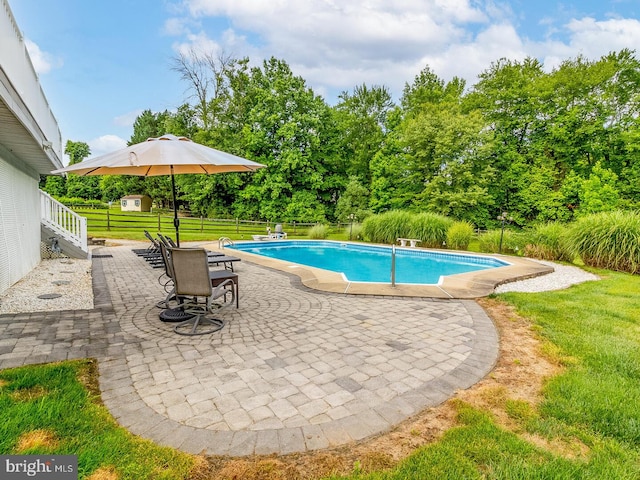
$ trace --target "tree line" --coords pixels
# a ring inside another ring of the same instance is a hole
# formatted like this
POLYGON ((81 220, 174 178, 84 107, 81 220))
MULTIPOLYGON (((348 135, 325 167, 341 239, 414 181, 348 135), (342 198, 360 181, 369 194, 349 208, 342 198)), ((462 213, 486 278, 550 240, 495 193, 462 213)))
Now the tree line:
MULTIPOLYGON (((173 67, 190 87, 193 97, 174 112, 146 110, 136 119, 129 145, 169 132, 268 165, 256 172, 213 175, 181 175, 176 177, 180 202, 196 215, 275 221, 301 221, 310 222, 362 220, 371 214, 394 210, 431 212, 470 222, 481 229, 493 227, 504 212, 515 225, 523 226, 550 221, 568 222, 582 215, 611 210, 637 208, 640 185, 640 65, 634 51, 622 50, 591 61, 579 55, 548 71, 533 57, 520 61, 501 59, 491 64, 469 88, 461 78, 442 80, 427 66, 404 88, 398 103, 393 100, 388 87, 362 84, 340 94, 335 105, 330 105, 300 77, 293 74, 286 61, 272 58, 253 68, 246 59, 192 53, 175 58, 173 67)), ((171 191, 168 177, 79 177, 71 175, 66 179, 46 176, 42 187, 54 196, 93 198, 114 201, 127 194, 149 194, 157 204, 169 206, 171 191)), ((85 142, 68 142, 65 150, 72 162, 81 161, 91 153, 85 142)))

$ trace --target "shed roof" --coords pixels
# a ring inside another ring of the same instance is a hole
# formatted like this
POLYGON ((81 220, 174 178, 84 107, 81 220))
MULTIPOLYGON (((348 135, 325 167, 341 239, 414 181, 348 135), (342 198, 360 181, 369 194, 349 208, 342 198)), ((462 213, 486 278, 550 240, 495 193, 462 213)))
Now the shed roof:
POLYGON ((149 196, 145 195, 129 195, 121 197, 123 199, 138 199, 145 198, 150 198, 149 196))

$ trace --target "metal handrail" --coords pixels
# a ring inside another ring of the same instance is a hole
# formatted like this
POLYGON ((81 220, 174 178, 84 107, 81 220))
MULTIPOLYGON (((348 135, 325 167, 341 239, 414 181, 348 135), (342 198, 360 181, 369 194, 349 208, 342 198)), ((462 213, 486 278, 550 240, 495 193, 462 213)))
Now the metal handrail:
POLYGON ((228 245, 232 246, 235 244, 234 243, 230 238, 226 237, 220 237, 218 241, 218 248, 224 249, 223 248, 228 245))
POLYGON ((392 287, 395 287, 395 278, 396 258, 396 249, 395 244, 392 244, 391 257, 391 283, 392 287))

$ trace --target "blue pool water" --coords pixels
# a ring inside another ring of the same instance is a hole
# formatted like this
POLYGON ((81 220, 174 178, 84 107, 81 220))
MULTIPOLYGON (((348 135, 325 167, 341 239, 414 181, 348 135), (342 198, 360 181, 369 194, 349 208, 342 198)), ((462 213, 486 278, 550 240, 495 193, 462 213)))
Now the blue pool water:
MULTIPOLYGON (((387 283, 391 282, 391 247, 324 241, 293 241, 243 242, 227 247, 269 257, 341 273, 350 281, 387 283)), ((509 264, 498 259, 462 254, 434 252, 404 248, 396 248, 396 283, 413 284, 437 284, 442 276, 500 267, 509 264)))

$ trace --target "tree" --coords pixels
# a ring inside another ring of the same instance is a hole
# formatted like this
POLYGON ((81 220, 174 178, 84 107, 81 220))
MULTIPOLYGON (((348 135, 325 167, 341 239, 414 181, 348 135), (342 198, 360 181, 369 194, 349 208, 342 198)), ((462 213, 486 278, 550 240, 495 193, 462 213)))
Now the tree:
MULTIPOLYGON (((101 199, 101 193, 99 185, 101 179, 96 176, 80 176, 70 173, 67 178, 66 185, 66 195, 69 197, 76 197, 86 199, 101 199)), ((64 153, 68 155, 70 159, 69 165, 73 165, 81 162, 91 154, 89 145, 84 142, 76 142, 68 140, 66 144, 64 153)))
POLYGON ((146 193, 144 177, 125 175, 106 175, 100 177, 100 188, 103 200, 110 202, 115 202, 127 195, 142 194, 146 193))
POLYGON ((490 164, 493 145, 489 136, 484 130, 482 115, 476 110, 465 114, 458 103, 441 102, 408 122, 403 140, 414 155, 414 162, 422 164, 422 168, 415 168, 422 176, 423 189, 412 202, 423 209, 462 220, 466 220, 477 225, 486 226, 493 207, 493 200, 488 193, 490 184, 494 181, 496 172, 490 164))
POLYGON ((580 193, 580 205, 578 211, 580 215, 616 210, 620 201, 619 193, 616 188, 617 175, 610 170, 602 167, 598 161, 592 171, 588 179, 583 181, 580 193))
POLYGON ((336 219, 340 222, 345 222, 349 221, 352 215, 360 222, 372 213, 369 207, 369 192, 367 188, 360 183, 359 179, 355 176, 351 176, 344 191, 338 200, 336 207, 335 214, 336 219))
POLYGON ((372 177, 370 191, 370 207, 375 214, 389 210, 404 209, 411 207, 413 199, 418 195, 423 187, 423 183, 414 179, 411 163, 411 157, 406 150, 403 142, 401 129, 403 114, 400 108, 395 108, 387 117, 387 132, 383 146, 374 156, 370 164, 370 168, 372 177))
POLYGON ((341 174, 333 139, 335 125, 331 111, 322 98, 314 94, 302 78, 294 76, 285 61, 272 58, 263 63, 262 68, 251 68, 246 93, 247 118, 243 130, 248 157, 269 166, 252 174, 250 183, 239 195, 244 213, 272 220, 305 220, 298 217, 300 208, 288 204, 298 205, 303 198, 306 210, 316 220, 322 220, 337 197, 335 176, 341 174))
POLYGON ((53 196, 58 198, 66 196, 67 187, 66 186, 66 179, 64 176, 54 175, 47 175, 41 184, 40 188, 44 191, 53 196))
POLYGON ((387 114, 393 107, 391 95, 385 86, 377 86, 367 87, 365 83, 354 88, 353 93, 343 92, 340 96, 340 101, 335 108, 338 115, 338 126, 340 133, 341 156, 347 161, 347 175, 358 177, 363 183, 367 184, 371 183, 370 161, 381 147, 385 136, 385 126, 387 114))
POLYGON ((536 160, 543 159, 532 150, 530 141, 535 136, 537 124, 541 122, 540 113, 543 109, 537 94, 536 83, 544 74, 541 63, 533 58, 526 58, 523 62, 518 62, 502 59, 492 64, 488 70, 480 74, 480 80, 474 87, 473 91, 465 100, 465 107, 482 112, 489 132, 493 135, 493 154, 491 164, 493 169, 499 173, 490 186, 488 193, 493 198, 494 208, 490 217, 496 217, 501 211, 508 211, 515 216, 525 217, 526 215, 518 211, 519 205, 513 201, 520 178, 518 172, 535 169, 536 160))
POLYGON ((219 122, 218 116, 225 108, 226 93, 228 89, 228 74, 234 67, 237 60, 221 52, 218 56, 208 52, 199 53, 192 48, 188 54, 181 53, 173 59, 173 70, 178 72, 189 85, 189 89, 193 91, 193 95, 196 99, 195 111, 199 120, 201 129, 206 132, 219 122))
POLYGON ((133 126, 133 132, 128 144, 129 145, 137 144, 145 141, 149 138, 153 138, 158 137, 170 132, 167 131, 167 124, 172 115, 167 111, 156 113, 151 112, 151 110, 146 109, 135 119, 133 126))
POLYGON ((69 165, 73 165, 81 162, 91 154, 89 145, 84 142, 76 142, 69 140, 66 143, 64 153, 69 156, 70 160, 69 165))

